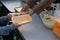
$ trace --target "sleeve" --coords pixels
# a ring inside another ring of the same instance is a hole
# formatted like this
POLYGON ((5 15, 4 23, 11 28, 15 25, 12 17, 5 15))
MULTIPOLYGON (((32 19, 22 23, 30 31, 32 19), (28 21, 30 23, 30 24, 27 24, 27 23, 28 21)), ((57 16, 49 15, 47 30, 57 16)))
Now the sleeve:
POLYGON ((15 28, 14 24, 10 24, 12 25, 3 26, 5 27, 0 27, 0 35, 8 35, 11 31, 15 29, 15 28))
POLYGON ((25 3, 29 5, 31 7, 38 1, 40 0, 26 0, 25 3))
POLYGON ((2 25, 7 24, 9 20, 7 16, 3 16, 1 17, 0 18, 0 25, 2 25))
POLYGON ((31 9, 35 12, 33 13, 39 13, 49 6, 51 6, 49 5, 57 0, 41 0, 41 2, 37 5, 33 6, 35 7, 31 9))

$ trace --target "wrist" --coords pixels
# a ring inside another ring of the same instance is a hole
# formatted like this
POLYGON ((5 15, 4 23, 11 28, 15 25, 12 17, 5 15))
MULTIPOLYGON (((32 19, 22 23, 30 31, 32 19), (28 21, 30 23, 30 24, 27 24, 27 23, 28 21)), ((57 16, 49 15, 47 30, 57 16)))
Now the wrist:
POLYGON ((11 17, 6 16, 8 17, 8 20, 11 20, 11 17))
POLYGON ((35 12, 31 9, 29 9, 30 16, 31 15, 35 12))

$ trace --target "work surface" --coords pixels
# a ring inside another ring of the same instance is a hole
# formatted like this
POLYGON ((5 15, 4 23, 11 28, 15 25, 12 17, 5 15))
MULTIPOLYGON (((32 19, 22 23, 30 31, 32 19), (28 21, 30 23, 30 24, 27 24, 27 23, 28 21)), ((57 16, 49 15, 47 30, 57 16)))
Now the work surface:
MULTIPOLYGON (((20 30, 26 40, 60 40, 60 39, 55 36, 57 35, 54 35, 53 31, 49 29, 44 26, 41 20, 37 15, 33 15, 32 17, 33 21, 31 23, 24 25, 23 25, 19 28, 19 32, 20 30)), ((13 12, 14 11, 14 7, 18 6, 19 6, 19 1, 12 1, 14 2, 10 1, 6 1, 8 2, 4 1, 6 2, 2 1, 7 8, 11 11, 13 12), (11 6, 12 4, 13 6, 13 7, 11 6), (16 2, 17 2, 17 3, 16 4, 16 2), (17 6, 17 4, 18 4, 18 5, 17 6)))
POLYGON ((54 35, 53 31, 49 29, 48 29, 44 26, 42 22, 38 17, 37 15, 34 15, 32 16, 33 20, 31 23, 21 26, 19 29, 22 33, 23 35, 26 39, 27 40, 60 40, 55 36, 57 35, 54 35))

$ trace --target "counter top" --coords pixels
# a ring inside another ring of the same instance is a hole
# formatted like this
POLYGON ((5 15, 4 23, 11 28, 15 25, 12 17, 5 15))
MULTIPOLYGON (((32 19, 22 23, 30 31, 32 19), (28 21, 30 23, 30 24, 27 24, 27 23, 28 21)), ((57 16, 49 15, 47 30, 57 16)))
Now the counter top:
POLYGON ((31 23, 21 26, 19 29, 25 38, 27 40, 60 40, 55 36, 57 35, 54 35, 53 31, 45 27, 41 20, 39 19, 37 15, 34 15, 32 16, 33 20, 31 23))

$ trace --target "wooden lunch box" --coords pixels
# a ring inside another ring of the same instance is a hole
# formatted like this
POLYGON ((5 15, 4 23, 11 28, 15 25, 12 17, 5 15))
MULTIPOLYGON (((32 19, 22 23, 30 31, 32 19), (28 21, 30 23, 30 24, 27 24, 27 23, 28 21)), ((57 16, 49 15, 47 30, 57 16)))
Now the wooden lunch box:
POLYGON ((31 22, 32 20, 31 16, 27 14, 23 14, 23 12, 19 13, 16 13, 16 14, 12 16, 12 22, 15 23, 23 24, 31 22))

